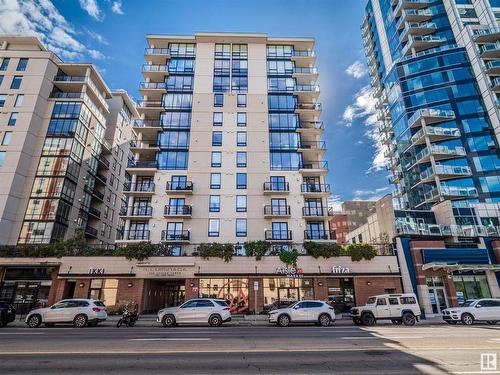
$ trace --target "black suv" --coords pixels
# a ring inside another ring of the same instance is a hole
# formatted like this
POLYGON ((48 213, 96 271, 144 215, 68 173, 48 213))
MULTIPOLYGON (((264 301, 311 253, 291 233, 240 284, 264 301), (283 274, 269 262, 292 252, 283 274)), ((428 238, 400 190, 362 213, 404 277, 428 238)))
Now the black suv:
POLYGON ((0 302, 0 327, 6 326, 9 323, 15 320, 15 316, 16 312, 12 305, 8 304, 9 303, 0 302))

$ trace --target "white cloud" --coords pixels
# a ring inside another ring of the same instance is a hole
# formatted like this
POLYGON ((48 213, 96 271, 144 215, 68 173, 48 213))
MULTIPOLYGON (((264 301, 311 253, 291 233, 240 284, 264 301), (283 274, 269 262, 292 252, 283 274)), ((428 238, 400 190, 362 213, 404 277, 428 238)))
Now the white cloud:
POLYGON ((79 0, 79 3, 82 9, 86 11, 91 17, 97 20, 102 20, 103 16, 102 12, 98 5, 96 0, 79 0))
POLYGON ((387 147, 382 141, 380 133, 378 129, 380 123, 377 119, 377 110, 375 106, 377 100, 373 96, 371 87, 368 85, 361 88, 354 96, 354 100, 352 104, 348 105, 345 109, 342 117, 347 127, 351 127, 354 120, 359 119, 363 119, 363 123, 366 127, 365 136, 372 140, 373 145, 375 149, 371 166, 367 172, 370 173, 375 171, 379 171, 385 168, 386 160, 384 156, 384 153, 387 147))
POLYGON ((105 57, 100 51, 92 49, 91 49, 89 50, 88 51, 89 55, 94 59, 101 60, 105 58, 105 57))
POLYGON ((345 71, 347 74, 357 79, 363 78, 367 73, 367 68, 365 64, 361 61, 357 60, 349 66, 345 71))
POLYGON ((96 32, 92 30, 85 28, 84 30, 86 34, 99 43, 105 45, 109 45, 109 43, 103 36, 96 32))
POLYGON ((111 8, 112 12, 119 15, 123 15, 124 13, 122 9, 122 1, 120 0, 116 0, 118 1, 113 1, 111 8))
POLYGON ((62 58, 71 60, 80 59, 86 55, 92 57, 99 56, 98 51, 90 50, 81 42, 76 37, 77 33, 70 24, 59 12, 50 0, 0 0, 0 33, 25 35, 26 36, 37 36, 47 48, 57 54, 62 58))
POLYGON ((364 144, 364 141, 360 140, 358 140, 357 142, 356 140, 356 145, 360 145, 364 144))
POLYGON ((328 207, 332 209, 335 212, 341 212, 341 206, 343 202, 340 195, 332 195, 328 197, 327 203, 328 207))
POLYGON ((388 194, 390 188, 388 187, 381 187, 383 188, 379 188, 372 190, 358 190, 354 191, 354 196, 353 200, 377 200, 381 198, 385 195, 388 194))

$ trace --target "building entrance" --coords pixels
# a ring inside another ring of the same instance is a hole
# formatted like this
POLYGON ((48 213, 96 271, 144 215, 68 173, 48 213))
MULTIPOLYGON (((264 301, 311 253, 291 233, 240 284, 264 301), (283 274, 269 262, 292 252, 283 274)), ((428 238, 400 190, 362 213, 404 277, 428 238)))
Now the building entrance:
POLYGON ((150 313, 154 313, 163 308, 168 307, 180 306, 185 301, 185 279, 180 280, 145 280, 144 301, 144 307, 143 312, 150 313))

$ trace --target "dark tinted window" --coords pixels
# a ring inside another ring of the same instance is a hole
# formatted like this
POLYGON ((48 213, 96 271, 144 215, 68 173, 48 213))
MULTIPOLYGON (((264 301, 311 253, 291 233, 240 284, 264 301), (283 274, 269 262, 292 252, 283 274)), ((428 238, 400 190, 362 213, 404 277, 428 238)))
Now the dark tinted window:
POLYGON ((100 301, 94 301, 94 305, 101 307, 105 307, 104 303, 100 301))
POLYGON ((212 307, 214 306, 212 302, 208 300, 198 300, 197 303, 196 307, 212 307))
POLYGON ((77 306, 80 307, 85 307, 89 306, 89 303, 86 301, 78 301, 77 306))
POLYGON ((416 304, 416 301, 414 297, 401 297, 400 300, 401 304, 416 304))
POLYGON ((399 303, 397 298, 389 298, 389 304, 392 305, 398 305, 399 303))
POLYGON ((385 298, 378 298, 377 301, 377 306, 380 305, 387 305, 387 302, 385 298))
POLYGON ((301 302, 297 304, 296 307, 300 308, 304 308, 308 307, 307 304, 307 302, 301 302))
POLYGON ((306 307, 311 308, 321 308, 323 305, 323 303, 319 302, 307 302, 306 305, 306 307))

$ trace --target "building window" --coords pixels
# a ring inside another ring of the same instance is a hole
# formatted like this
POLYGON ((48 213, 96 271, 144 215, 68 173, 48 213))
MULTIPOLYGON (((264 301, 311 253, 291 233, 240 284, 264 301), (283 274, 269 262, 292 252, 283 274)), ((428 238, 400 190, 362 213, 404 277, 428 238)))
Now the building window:
POLYGON ((116 305, 116 299, 118 287, 118 279, 92 279, 90 282, 89 297, 90 299, 99 300, 103 302, 107 307, 116 305))
POLYGON ((247 153, 245 152, 237 152, 237 167, 246 167, 247 165, 247 153))
POLYGON ((6 71, 9 63, 10 62, 10 58, 4 58, 2 61, 1 65, 0 66, 0 71, 6 71))
POLYGON ((10 89, 19 89, 21 85, 22 81, 22 76, 14 76, 11 83, 10 89))
POLYGON ((213 189, 220 189, 221 187, 221 174, 219 173, 211 173, 210 178, 210 188, 213 189))
POLYGON ((1 145, 5 146, 8 145, 9 145, 12 135, 12 132, 4 132, 1 145))
POLYGON ((245 195, 237 195, 236 198, 236 212, 246 212, 247 210, 247 196, 245 195))
POLYGON ((16 71, 25 71, 27 67, 28 62, 28 58, 20 58, 17 67, 16 71))
POLYGON ((14 107, 18 107, 22 106, 23 101, 24 97, 24 95, 22 94, 18 94, 20 95, 17 95, 15 102, 14 107))
POLYGON ((214 94, 214 107, 223 107, 223 98, 224 98, 223 94, 214 94))
POLYGON ((237 97, 237 107, 242 108, 246 107, 247 105, 247 98, 246 94, 238 94, 237 97))
POLYGON ((245 173, 237 173, 236 176, 236 188, 239 189, 246 189, 247 187, 247 174, 245 173))
POLYGON ((209 199, 209 212, 220 212, 220 196, 218 195, 211 195, 209 199))
POLYGON ((247 124, 246 113, 242 112, 238 112, 237 115, 237 126, 246 126, 247 124))
POLYGON ((236 219, 236 237, 246 237, 247 235, 247 220, 245 219, 236 219))
POLYGON ((237 132, 237 146, 246 146, 247 144, 247 136, 246 132, 237 132))
POLYGON ((221 167, 222 159, 222 153, 217 151, 218 152, 212 152, 211 155, 211 166, 214 167, 221 167))
POLYGON ((7 95, 3 94, 0 94, 0 108, 3 107, 4 107, 6 99, 7 99, 7 95))
POLYGON ((209 219, 209 223, 208 236, 211 237, 218 237, 220 233, 220 220, 218 219, 209 219))
POLYGON ((222 126, 223 124, 223 113, 221 112, 214 112, 213 115, 213 126, 222 126))
POLYGON ((0 167, 4 165, 6 154, 6 152, 4 151, 0 151, 0 167))
POLYGON ((17 121, 18 113, 16 112, 12 112, 10 116, 8 122, 8 126, 15 126, 17 121))
POLYGON ((216 131, 212 132, 212 146, 222 146, 222 132, 220 131, 216 131))

